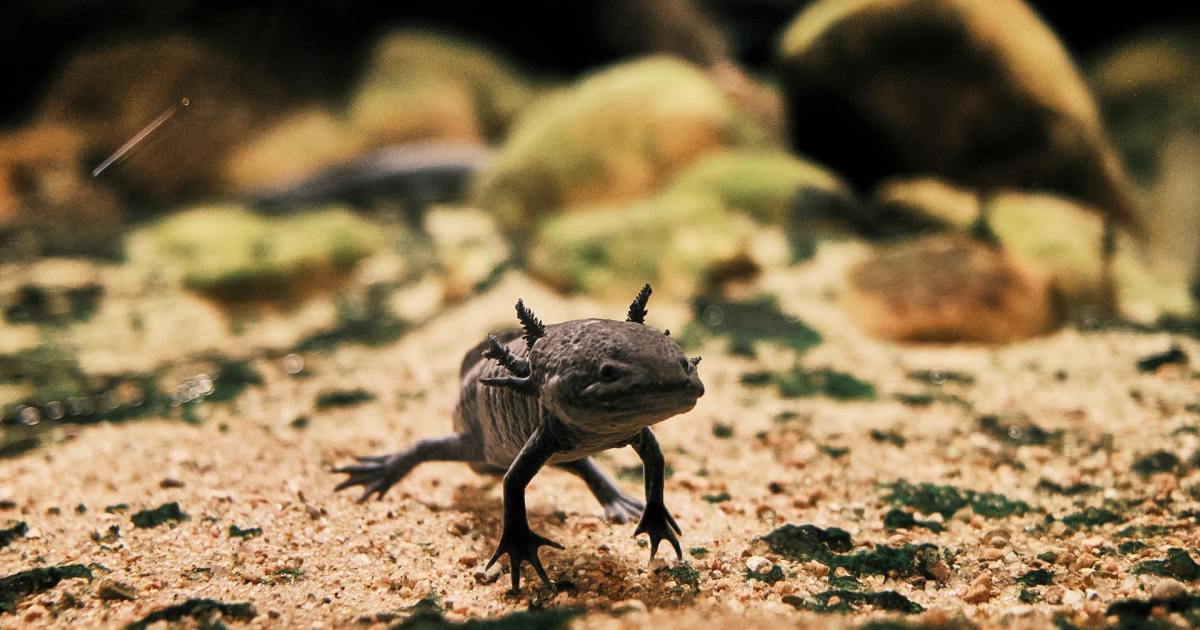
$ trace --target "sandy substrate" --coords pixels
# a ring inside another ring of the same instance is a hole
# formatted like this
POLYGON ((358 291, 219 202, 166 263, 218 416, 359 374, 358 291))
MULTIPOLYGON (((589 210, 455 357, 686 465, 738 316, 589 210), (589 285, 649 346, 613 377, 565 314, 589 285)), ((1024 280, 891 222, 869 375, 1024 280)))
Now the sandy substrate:
MULTIPOLYGON (((788 603, 829 589, 825 566, 780 557, 755 539, 786 523, 845 528, 858 548, 933 542, 946 560, 938 578, 865 576, 863 591, 893 590, 926 609, 907 618, 912 622, 970 621, 985 627, 1048 626, 1053 616, 1100 624, 1112 602, 1191 588, 1133 569, 1178 547, 1199 558, 1200 528, 1185 513, 1200 507, 1188 490, 1200 480, 1184 471, 1140 475, 1131 468, 1141 455, 1167 449, 1186 461, 1198 448, 1200 382, 1191 366, 1171 366, 1143 375, 1135 361, 1177 343, 1190 357, 1200 357, 1200 343, 1163 334, 1064 331, 1007 347, 902 347, 869 338, 855 328, 837 302, 841 271, 859 252, 849 245, 823 249, 817 261, 769 276, 757 287, 780 296, 783 308, 817 329, 826 340, 803 356, 803 365, 845 371, 875 385, 879 399, 866 402, 781 398, 771 389, 740 384, 746 371, 788 369, 795 355, 766 345, 755 359, 731 356, 718 338, 699 348, 707 393, 693 411, 655 427, 674 473, 667 483, 666 500, 683 530, 691 567, 698 571, 698 585, 680 584, 670 562, 648 565, 649 548, 630 538, 635 525, 609 525, 582 483, 562 471, 545 471, 534 480, 527 497, 533 529, 567 546, 541 551, 550 576, 571 586, 557 593, 541 588, 528 566, 521 594, 507 595, 509 576, 480 573, 500 533, 500 485, 458 464, 429 464, 418 469, 381 500, 359 505, 351 492, 335 494, 331 466, 449 432, 461 354, 493 328, 507 324, 515 297, 523 296, 546 322, 585 316, 621 317, 626 303, 562 298, 512 273, 486 294, 457 306, 386 348, 346 347, 306 358, 309 378, 290 377, 275 359, 255 363, 267 380, 228 404, 206 404, 197 426, 166 419, 65 430, 61 442, 0 463, 0 497, 15 506, 0 511, 0 521, 26 521, 30 532, 0 551, 0 576, 47 564, 97 563, 92 581, 75 579, 22 601, 14 614, 0 614, 0 627, 119 627, 160 608, 196 597, 252 603, 258 615, 248 622, 224 620, 231 627, 341 627, 378 614, 399 614, 431 594, 440 601, 448 618, 491 617, 535 606, 586 606, 572 627, 777 627, 780 623, 840 626, 899 615, 866 607, 846 616, 799 611, 788 603), (945 531, 883 529, 882 517, 891 508, 878 484, 899 479, 998 493, 1034 507, 1027 515, 990 519, 964 509, 945 521, 945 531), (1059 444, 1019 445, 982 430, 978 418, 989 414, 1063 435, 1059 444), (1125 506, 1119 523, 1075 529, 1046 522, 1106 502, 1125 506), (365 388, 376 400, 345 408, 314 411, 316 393, 332 388, 365 388), (175 501, 191 519, 147 529, 134 528, 131 513, 175 501), (1132 525, 1160 525, 1139 552, 1119 553, 1117 531, 1132 525), (953 370, 974 376, 974 384, 927 385, 908 377, 913 370, 953 370), (1015 578, 1039 567, 1053 571, 1053 585, 1030 588, 1037 598, 1026 604, 1015 578), (746 578, 747 562, 762 555, 786 576, 773 585, 746 578), (1065 486, 1083 481, 1101 488, 1093 493, 1069 497, 1036 489, 1043 478, 1065 486), (137 594, 133 601, 100 599, 105 582, 123 583, 137 594), (933 392, 941 397, 928 405, 904 404, 894 395, 933 392), (230 526, 262 528, 262 536, 243 539, 230 536, 230 526), (872 432, 904 436, 905 446, 871 439, 872 432), (717 423, 732 426, 731 437, 712 429, 717 423), (1036 558, 1049 550, 1058 556, 1052 563, 1036 558), (129 509, 107 513, 105 507, 123 503, 129 509), (307 428, 290 426, 306 414, 307 428)), ((680 331, 689 319, 683 304, 651 303, 650 324, 680 331)), ((140 347, 136 362, 158 364, 170 356, 169 343, 140 347)), ((598 458, 609 471, 638 464, 629 449, 598 458)), ((237 349, 214 328, 207 342, 214 348, 237 349)), ((90 357, 94 363, 121 362, 111 349, 90 357)), ((637 480, 620 482, 632 493, 641 493, 637 480)))

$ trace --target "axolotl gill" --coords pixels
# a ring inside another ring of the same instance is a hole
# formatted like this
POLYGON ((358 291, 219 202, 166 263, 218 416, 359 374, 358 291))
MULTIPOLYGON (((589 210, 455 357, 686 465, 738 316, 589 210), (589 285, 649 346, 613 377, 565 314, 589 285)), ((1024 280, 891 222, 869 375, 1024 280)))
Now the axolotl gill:
POLYGON ((698 374, 699 357, 688 359, 669 334, 644 324, 651 287, 647 284, 629 307, 626 320, 580 319, 545 326, 519 299, 515 308, 523 330, 490 337, 466 354, 461 366, 461 389, 454 415, 454 434, 447 437, 423 440, 392 454, 356 458, 358 463, 333 470, 348 475, 336 488, 363 487, 362 500, 383 495, 420 463, 432 461, 460 461, 482 474, 503 474, 503 531, 489 568, 504 554, 509 558, 513 591, 519 589, 522 562, 529 562, 548 587, 551 583, 537 553, 541 546, 564 547, 532 531, 526 517, 525 488, 544 465, 553 465, 580 477, 603 507, 607 519, 621 523, 639 518, 634 535, 649 534, 652 559, 662 539, 668 540, 681 560, 683 556, 677 535, 682 532, 664 503, 664 455, 650 426, 692 409, 705 390, 698 374), (601 451, 631 445, 643 462, 645 503, 625 494, 590 456, 601 451))

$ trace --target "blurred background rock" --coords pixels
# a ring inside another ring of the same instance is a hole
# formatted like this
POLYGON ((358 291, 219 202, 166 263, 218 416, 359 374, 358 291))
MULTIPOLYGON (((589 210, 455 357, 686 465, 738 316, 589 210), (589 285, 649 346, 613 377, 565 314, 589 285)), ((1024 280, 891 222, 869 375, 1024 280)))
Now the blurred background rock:
POLYGON ((1065 322, 1188 320, 1195 317, 1200 219, 1200 22, 1187 4, 1150 2, 1109 7, 1012 0, 597 0, 579 3, 442 1, 380 4, 342 0, 89 3, 12 1, 6 5, 0 31, 8 96, 0 106, 0 264, 21 274, 43 257, 83 257, 171 286, 234 313, 256 303, 293 313, 320 296, 339 303, 374 286, 410 295, 380 301, 389 312, 420 311, 468 298, 516 268, 559 291, 620 295, 648 280, 677 299, 746 292, 763 273, 804 263, 826 241, 864 242, 867 259, 846 262, 846 306, 863 328, 890 339, 999 342, 1039 334, 1065 322), (92 171, 146 129, 149 133, 98 175, 92 171))

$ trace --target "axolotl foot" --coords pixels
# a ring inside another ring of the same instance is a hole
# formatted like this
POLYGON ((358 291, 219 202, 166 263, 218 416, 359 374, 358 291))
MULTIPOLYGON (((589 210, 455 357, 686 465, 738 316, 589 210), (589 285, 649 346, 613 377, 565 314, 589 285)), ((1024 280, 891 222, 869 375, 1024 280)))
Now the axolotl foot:
POLYGON ((495 552, 488 562, 485 568, 489 568, 498 560, 501 555, 509 556, 513 592, 518 591, 520 587, 520 575, 522 562, 528 561, 534 568, 547 587, 554 588, 538 556, 538 551, 541 546, 549 546, 560 550, 565 549, 562 545, 532 532, 528 525, 506 525, 495 552))
POLYGON ((609 522, 622 524, 636 520, 640 517, 644 508, 644 504, 640 501, 623 493, 621 493, 601 503, 606 517, 609 522))
POLYGON ((651 546, 651 560, 655 557, 660 542, 665 539, 672 545, 679 559, 683 560, 683 553, 677 535, 683 533, 663 502, 650 502, 642 513, 641 518, 633 536, 637 537, 641 532, 649 534, 651 546))

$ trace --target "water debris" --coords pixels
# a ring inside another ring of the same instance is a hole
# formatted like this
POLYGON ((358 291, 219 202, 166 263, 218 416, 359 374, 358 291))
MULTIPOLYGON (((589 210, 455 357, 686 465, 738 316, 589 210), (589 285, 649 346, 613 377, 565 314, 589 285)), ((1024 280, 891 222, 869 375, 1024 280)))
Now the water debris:
POLYGON ((798 609, 826 613, 852 613, 863 607, 871 607, 889 611, 913 614, 925 611, 925 608, 894 591, 867 592, 846 590, 829 590, 814 595, 811 601, 793 595, 783 596, 782 601, 798 609))
MULTIPOLYGON (((212 616, 218 614, 223 618, 247 622, 252 620, 257 616, 257 612, 251 603, 226 603, 211 599, 201 598, 193 598, 180 603, 153 611, 139 620, 126 625, 124 630, 145 630, 150 626, 160 621, 176 622, 186 618, 192 618, 203 622, 210 620, 212 616)), ((215 624, 209 623, 207 627, 213 628, 215 624)))
POLYGON ((798 353, 802 353, 822 342, 821 335, 798 319, 782 311, 773 297, 761 296, 742 301, 731 301, 702 296, 693 301, 695 320, 686 327, 680 337, 682 345, 693 346, 702 338, 708 336, 718 336, 727 338, 732 353, 744 356, 755 356, 757 343, 768 342, 786 346, 798 353))
POLYGON ((0 578, 0 612, 15 612, 18 603, 29 596, 46 591, 58 585, 62 580, 76 578, 92 579, 92 571, 85 566, 77 564, 35 568, 0 578))
POLYGON ((885 530, 910 529, 921 527, 929 530, 938 533, 944 530, 944 526, 936 521, 916 519, 913 514, 904 510, 897 508, 893 508, 884 515, 883 522, 885 530))
POLYGON ((139 511, 130 518, 137 528, 148 528, 155 527, 170 521, 183 521, 191 518, 185 513, 184 513, 177 502, 170 502, 162 505, 157 508, 139 511))
POLYGON ((1179 345, 1172 345, 1172 347, 1166 351, 1146 356, 1138 360, 1136 366, 1139 372, 1146 373, 1152 373, 1167 365, 1180 365, 1187 364, 1189 360, 1187 355, 1179 345))
POLYGON ((1180 468, 1182 461, 1177 455, 1168 451, 1158 450, 1141 456, 1136 459, 1132 466, 1132 470, 1140 475, 1147 476, 1155 473, 1166 472, 1172 472, 1180 468))
POLYGON ((375 394, 361 388, 342 390, 325 390, 318 393, 314 404, 317 410, 323 410, 335 407, 343 407, 354 406, 377 399, 375 394))
POLYGON ((91 173, 92 177, 97 177, 114 164, 122 160, 140 144, 164 124, 179 112, 181 108, 187 108, 191 101, 187 98, 182 98, 179 103, 167 109, 135 134, 99 165, 93 169, 91 173))
POLYGON ((1118 514, 1106 508, 1098 507, 1088 507, 1081 511, 1066 516, 1062 518, 1062 522, 1071 528, 1089 527, 1089 528, 1111 523, 1121 522, 1125 519, 1118 514))
POLYGON ((1019 576, 1014 580, 1018 583, 1028 587, 1053 584, 1054 573, 1048 569, 1040 569, 1030 571, 1019 576))
POLYGON ((1150 560, 1139 563, 1134 569, 1134 573, 1141 574, 1150 574, 1171 577, 1186 581, 1200 579, 1200 566, 1191 557, 1186 550, 1178 548, 1172 548, 1167 550, 1167 556, 1162 560, 1150 560))
POLYGON ((235 537, 245 539, 263 536, 263 530, 259 527, 242 528, 236 525, 230 525, 229 532, 230 537, 235 537))
POLYGON ((1023 515, 1030 512, 1034 509, 1023 501, 1010 499, 1001 494, 968 490, 961 490, 953 486, 928 483, 912 484, 904 480, 899 480, 893 483, 881 485, 890 492, 883 498, 892 504, 911 508, 925 514, 939 513, 947 520, 964 507, 970 507, 975 513, 988 518, 1002 518, 1014 515, 1023 515))
POLYGON ((0 549, 6 547, 19 538, 23 538, 28 531, 28 527, 26 522, 22 521, 4 529, 0 529, 0 549))

